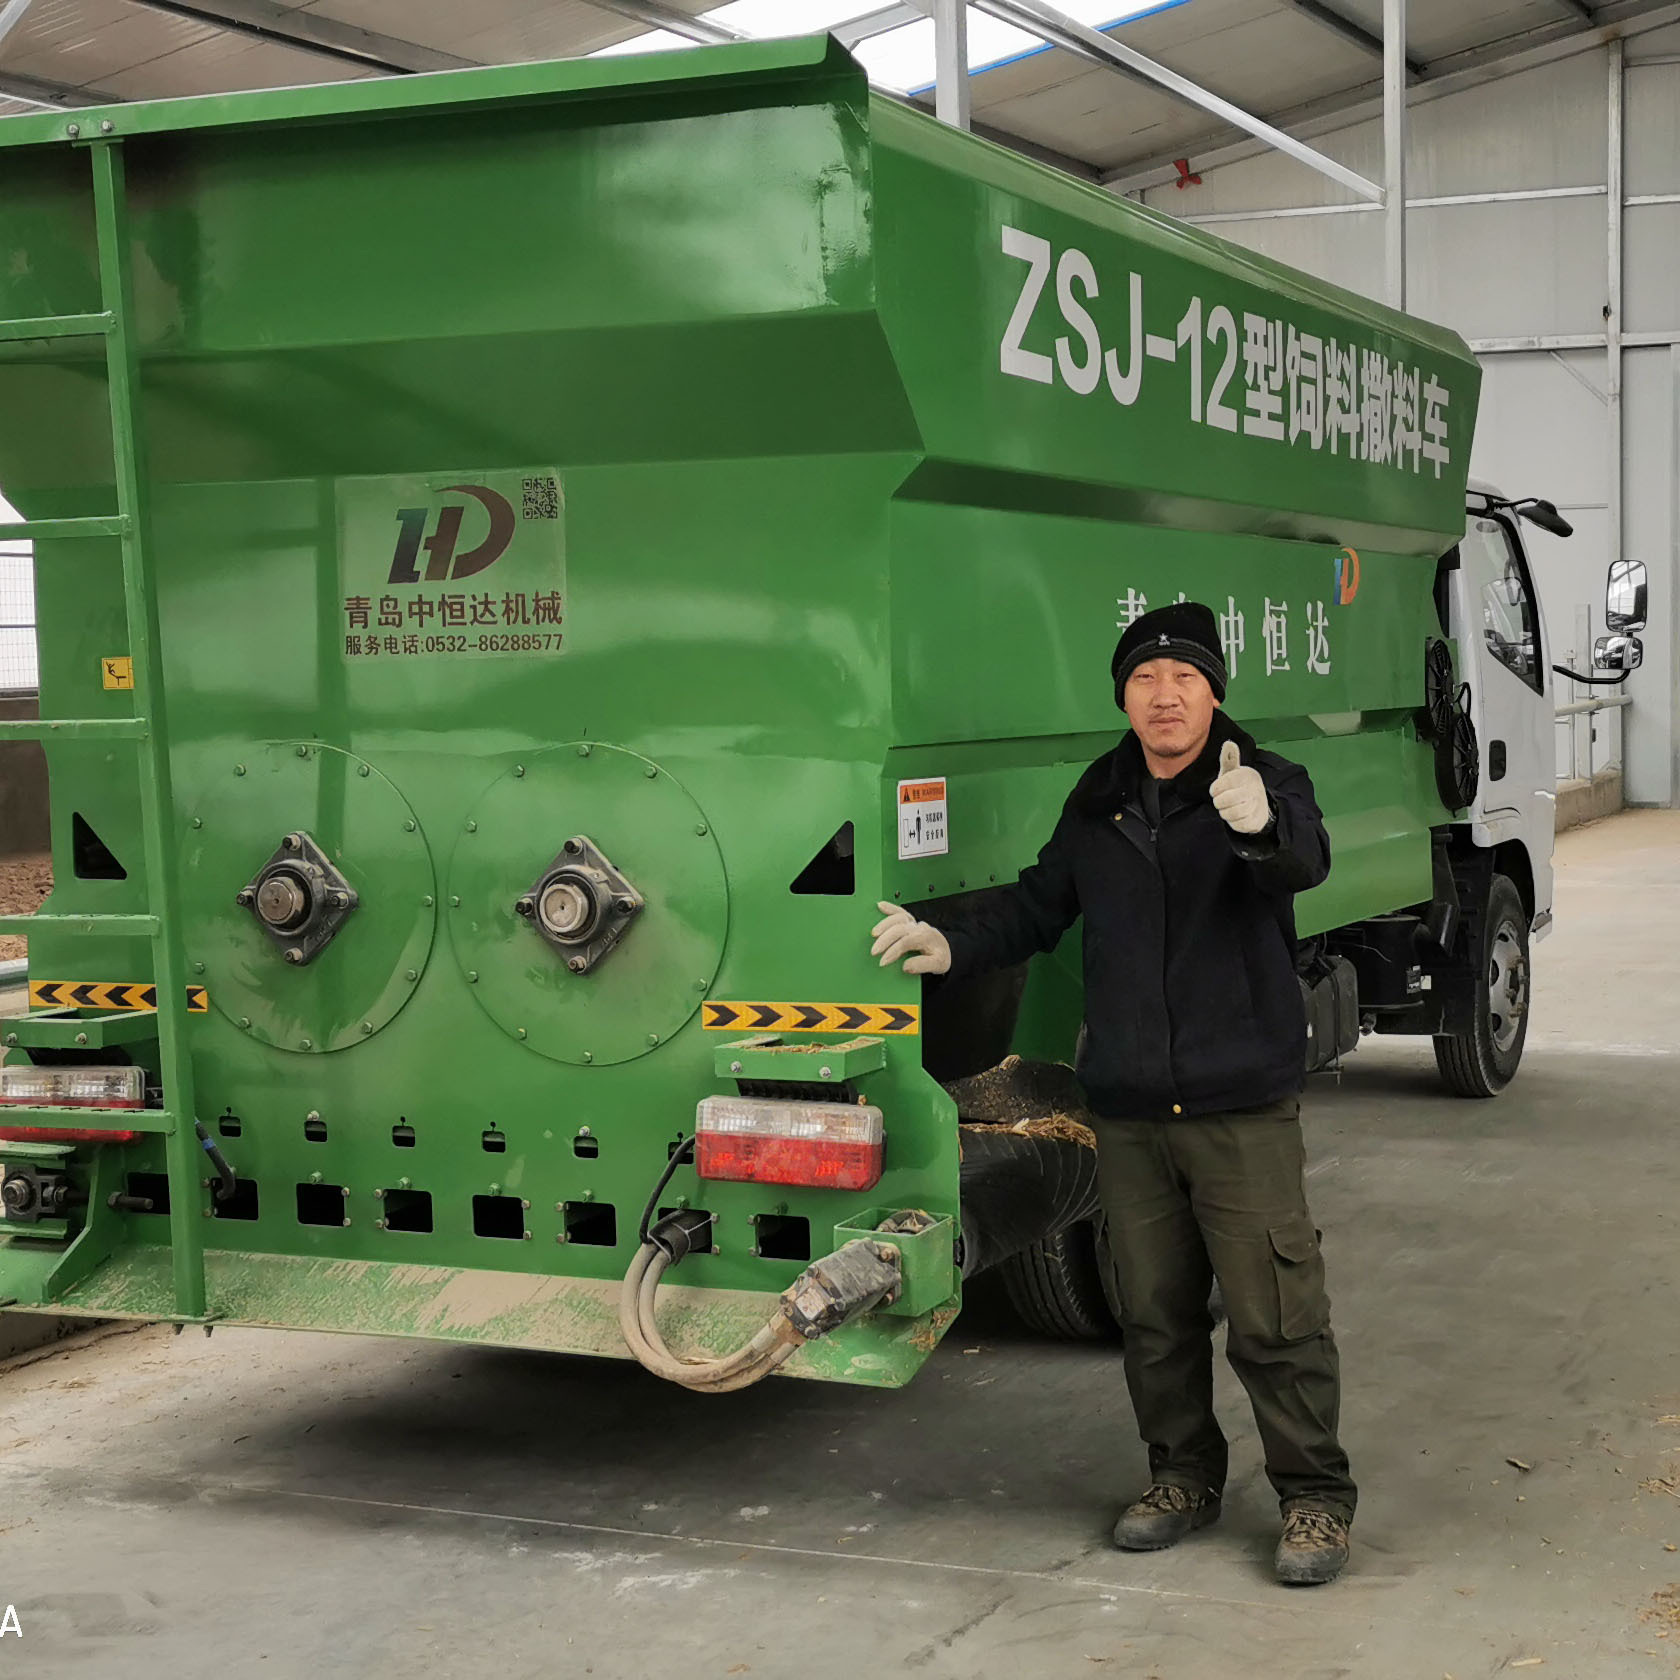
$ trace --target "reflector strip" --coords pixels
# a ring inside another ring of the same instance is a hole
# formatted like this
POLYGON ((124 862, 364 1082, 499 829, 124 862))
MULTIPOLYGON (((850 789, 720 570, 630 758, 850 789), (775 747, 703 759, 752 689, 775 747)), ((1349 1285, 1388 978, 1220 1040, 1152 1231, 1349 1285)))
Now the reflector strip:
MULTIPOLYGON (((28 989, 31 1008, 81 1008, 101 1010, 140 1011, 156 1009, 156 989, 152 983, 132 982, 31 981, 28 989)), ((203 1013, 208 1011, 207 988, 189 985, 186 989, 188 1012, 203 1013)))
POLYGON ((787 1032, 865 1032, 900 1035, 918 1035, 920 1030, 920 1007, 821 1003, 705 1002, 702 1006, 703 1027, 707 1031, 742 1030, 787 1032))

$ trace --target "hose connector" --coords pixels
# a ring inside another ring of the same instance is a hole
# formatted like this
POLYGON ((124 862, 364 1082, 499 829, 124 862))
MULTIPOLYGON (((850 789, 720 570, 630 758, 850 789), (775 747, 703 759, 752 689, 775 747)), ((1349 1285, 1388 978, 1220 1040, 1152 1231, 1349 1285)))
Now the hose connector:
POLYGON ((806 1268, 781 1296, 780 1312, 790 1330, 804 1343, 832 1333, 855 1317, 895 1300, 902 1291, 902 1258, 898 1247, 858 1237, 806 1268))

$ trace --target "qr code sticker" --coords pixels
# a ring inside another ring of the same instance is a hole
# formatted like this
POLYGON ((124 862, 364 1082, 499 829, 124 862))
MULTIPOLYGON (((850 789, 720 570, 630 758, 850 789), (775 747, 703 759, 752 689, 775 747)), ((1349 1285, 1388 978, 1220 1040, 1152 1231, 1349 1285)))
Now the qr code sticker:
POLYGON ((523 518, 527 520, 556 520, 560 513, 560 493, 557 480, 551 476, 524 477, 522 484, 523 518))

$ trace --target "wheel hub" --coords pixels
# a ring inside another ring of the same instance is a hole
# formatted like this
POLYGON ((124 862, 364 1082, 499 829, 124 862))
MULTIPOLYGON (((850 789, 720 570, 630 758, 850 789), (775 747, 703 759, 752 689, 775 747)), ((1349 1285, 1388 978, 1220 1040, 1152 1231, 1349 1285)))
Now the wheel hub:
POLYGON ((1519 931, 1510 922, 1502 922, 1496 931, 1492 943, 1488 981, 1491 1036, 1501 1053, 1509 1051, 1520 1031, 1527 1004, 1528 972, 1522 950, 1519 931))

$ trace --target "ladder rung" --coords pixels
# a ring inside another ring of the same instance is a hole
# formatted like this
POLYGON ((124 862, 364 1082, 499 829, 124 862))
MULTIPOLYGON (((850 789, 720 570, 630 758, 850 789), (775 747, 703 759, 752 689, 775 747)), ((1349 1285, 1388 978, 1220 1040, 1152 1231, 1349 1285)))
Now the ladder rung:
POLYGON ((66 518, 0 523, 0 540, 18 539, 34 541, 57 538, 120 537, 130 534, 131 522, 127 517, 120 516, 66 518))
MULTIPOLYGON (((166 1110, 145 1108, 129 1109, 101 1109, 66 1107, 45 1107, 6 1103, 0 1105, 0 1131, 15 1128, 42 1128, 72 1130, 131 1131, 166 1134, 174 1130, 174 1115, 166 1110)), ((0 1157, 5 1153, 5 1144, 0 1142, 0 1157)))
POLYGON ((107 312, 100 313, 8 320, 0 321, 0 342, 99 336, 109 333, 114 325, 114 315, 107 312))
POLYGON ((15 720, 0 721, 0 740, 49 740, 71 738, 90 740, 146 740, 150 721, 144 717, 103 719, 15 720))
POLYGON ((0 916, 0 934, 29 935, 34 931, 77 934, 102 934, 155 936, 160 928, 157 918, 148 914, 101 914, 38 913, 0 916))

